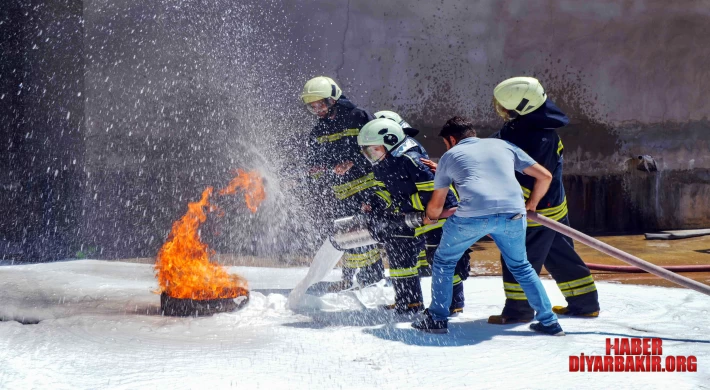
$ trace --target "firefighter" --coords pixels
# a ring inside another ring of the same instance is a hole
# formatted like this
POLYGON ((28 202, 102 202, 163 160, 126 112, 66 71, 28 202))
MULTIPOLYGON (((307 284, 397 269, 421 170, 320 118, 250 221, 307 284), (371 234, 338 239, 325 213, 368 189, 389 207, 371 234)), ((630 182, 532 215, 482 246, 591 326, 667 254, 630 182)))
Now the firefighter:
MULTIPOLYGON (((441 227, 446 219, 442 219, 435 224, 410 229, 404 222, 404 213, 423 212, 432 194, 434 173, 419 160, 427 152, 410 137, 406 136, 401 126, 393 120, 380 118, 370 122, 363 127, 358 137, 358 141, 363 153, 373 166, 374 175, 377 180, 383 182, 391 197, 391 202, 387 205, 378 197, 373 197, 370 225, 376 238, 384 244, 390 267, 390 278, 395 290, 395 303, 386 308, 392 309, 399 313, 415 313, 424 309, 419 275, 417 267, 420 252, 425 242, 425 237, 430 236, 426 241, 438 243, 441 237, 441 227)), ((449 309, 451 316, 461 312, 464 306, 463 280, 467 279, 470 270, 468 251, 461 258, 457 265, 454 280, 454 296, 449 309)), ((458 203, 455 192, 452 188, 446 196, 445 209, 453 211, 458 203)))
MULTIPOLYGON (((500 83, 494 90, 493 104, 496 111, 506 122, 500 131, 492 136, 512 143, 520 148, 554 175, 549 189, 537 206, 536 212, 569 226, 567 202, 562 180, 563 158, 563 143, 555 130, 569 124, 569 119, 548 97, 539 81, 531 77, 514 77, 500 83)), ((558 314, 585 317, 597 317, 599 313, 598 293, 590 270, 575 251, 573 241, 564 235, 528 219, 526 234, 527 257, 538 275, 543 265, 554 279, 567 301, 567 306, 554 306, 553 311, 558 314)), ((534 313, 520 285, 502 261, 504 289, 506 296, 506 303, 501 315, 490 316, 488 323, 501 324, 532 321, 534 313)), ((516 177, 522 188, 525 198, 529 197, 535 181, 532 177, 516 172, 516 177)))
MULTIPOLYGON (((414 138, 420 131, 410 126, 400 115, 393 111, 385 110, 374 113, 375 118, 385 118, 393 120, 401 126, 405 134, 413 139, 420 148, 422 158, 429 159, 429 157, 423 146, 414 138)), ((426 241, 425 246, 419 253, 417 266, 420 277, 428 277, 432 275, 431 263, 439 241, 434 242, 426 241)), ((425 240, 429 240, 436 239, 432 235, 426 235, 425 240)))
MULTIPOLYGON (((319 76, 308 81, 304 86, 301 98, 307 109, 319 119, 310 134, 307 142, 308 150, 306 158, 309 168, 311 203, 312 207, 311 214, 319 218, 324 236, 328 236, 333 225, 332 220, 360 212, 362 205, 367 203, 371 196, 380 196, 385 202, 390 198, 380 183, 373 177, 371 166, 362 155, 357 144, 357 136, 362 126, 372 119, 372 115, 356 106, 342 94, 340 87, 329 77, 319 76)), ((328 291, 335 291, 350 288, 354 279, 362 286, 373 284, 384 278, 384 270, 380 250, 374 245, 344 251, 343 281, 329 286, 328 291)))

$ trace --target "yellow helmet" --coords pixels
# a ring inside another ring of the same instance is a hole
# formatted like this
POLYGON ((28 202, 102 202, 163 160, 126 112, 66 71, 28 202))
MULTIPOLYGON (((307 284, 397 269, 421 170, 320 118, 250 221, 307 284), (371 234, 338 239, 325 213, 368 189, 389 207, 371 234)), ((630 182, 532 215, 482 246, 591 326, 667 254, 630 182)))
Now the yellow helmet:
POLYGON ((542 86, 538 80, 532 77, 513 77, 502 82, 495 87, 494 92, 494 97, 505 109, 515 111, 520 115, 524 115, 529 113, 540 107, 546 101, 547 96, 542 86))
POLYGON ((337 101, 343 92, 333 79, 325 76, 319 76, 309 80, 304 86, 301 98, 305 105, 322 99, 331 98, 337 101))

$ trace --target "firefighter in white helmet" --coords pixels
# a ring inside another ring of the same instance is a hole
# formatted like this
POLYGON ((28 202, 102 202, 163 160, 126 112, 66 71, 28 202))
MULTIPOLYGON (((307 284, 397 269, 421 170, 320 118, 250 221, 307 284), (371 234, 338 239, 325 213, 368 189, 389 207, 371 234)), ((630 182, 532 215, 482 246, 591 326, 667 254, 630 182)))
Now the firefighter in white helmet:
MULTIPOLYGON (((419 134, 419 130, 414 128, 397 113, 389 110, 383 110, 374 113, 375 118, 384 118, 389 119, 399 124, 403 131, 407 136, 411 137, 412 141, 416 142, 421 152, 422 158, 426 159, 430 158, 423 146, 414 137, 419 134)), ((427 236, 427 241, 424 248, 420 251, 417 265, 420 277, 429 277, 432 273, 431 264, 438 242, 430 242, 429 240, 432 236, 427 236)))
MULTIPOLYGON (((559 222, 569 225, 567 203, 562 180, 563 144, 556 130, 568 124, 570 119, 550 100, 538 79, 531 77, 512 77, 495 86, 493 103, 496 112, 506 121, 501 130, 494 135, 519 147, 553 174, 553 180, 548 191, 538 204, 536 212, 559 222)), ((526 236, 527 257, 534 269, 539 274, 543 265, 555 280, 567 301, 568 306, 554 306, 553 311, 558 314, 586 317, 596 317, 600 311, 597 291, 591 272, 574 249, 573 240, 533 221, 528 221, 526 236)), ((501 315, 490 316, 488 323, 502 324, 531 321, 534 314, 522 289, 504 263, 502 262, 504 288, 506 296, 506 303, 501 315)), ((516 177, 527 200, 536 181, 532 177, 516 172, 516 177)))
MULTIPOLYGON (((305 85, 300 98, 310 112, 318 117, 317 122, 311 131, 308 140, 307 157, 311 202, 311 214, 318 217, 322 235, 330 235, 334 219, 348 216, 358 213, 371 196, 378 196, 389 201, 389 196, 381 183, 374 179, 371 166, 360 152, 357 142, 357 137, 361 128, 373 118, 371 114, 357 107, 344 96, 341 89, 331 77, 320 76, 309 80, 305 85)), ((329 291, 350 288, 353 280, 362 286, 372 284, 384 278, 384 270, 380 250, 374 245, 344 251, 343 281, 330 286, 329 291)))
MULTIPOLYGON (((358 136, 358 141, 363 153, 373 165, 374 177, 384 184, 391 196, 391 203, 387 206, 376 196, 370 202, 377 211, 370 214, 371 226, 383 226, 383 229, 375 229, 377 238, 385 245, 390 267, 390 278, 395 290, 395 304, 385 307, 400 313, 418 312, 424 309, 417 263, 425 242, 438 244, 444 219, 434 225, 426 225, 415 229, 407 227, 402 221, 403 213, 416 213, 424 210, 432 194, 434 173, 419 160, 426 152, 414 139, 408 136, 397 122, 386 118, 378 118, 365 125, 358 136)), ((451 316, 463 311, 465 301, 462 281, 468 277, 469 267, 468 250, 457 263, 453 284, 453 298, 449 310, 451 316)), ((445 209, 453 209, 457 206, 458 198, 452 187, 446 196, 445 209)))

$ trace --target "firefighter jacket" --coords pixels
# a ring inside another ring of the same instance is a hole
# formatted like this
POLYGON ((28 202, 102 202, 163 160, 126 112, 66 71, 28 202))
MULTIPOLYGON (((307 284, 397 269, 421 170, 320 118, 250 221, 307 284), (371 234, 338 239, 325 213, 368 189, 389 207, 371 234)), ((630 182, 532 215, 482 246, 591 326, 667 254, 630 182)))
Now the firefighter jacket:
MULTIPOLYGON (((380 199, 374 198, 371 203, 377 205, 379 201, 379 207, 374 207, 376 214, 378 209, 384 209, 389 215, 398 215, 411 212, 424 211, 434 191, 434 173, 419 160, 428 156, 422 146, 410 137, 406 137, 404 141, 391 150, 384 159, 373 167, 375 179, 383 183, 391 198, 388 204, 383 204, 380 199)), ((458 206, 457 196, 452 187, 447 195, 444 207, 446 209, 458 206)), ((417 236, 442 226, 445 219, 436 224, 422 226, 411 234, 417 236)))
MULTIPOLYGON (((505 123, 502 129, 492 136, 512 143, 520 148, 552 173, 553 177, 550 187, 539 203, 537 211, 538 213, 554 220, 559 220, 566 216, 568 212, 566 198, 562 180, 563 156, 563 144, 556 130, 568 124, 570 119, 548 98, 543 105, 531 113, 517 117, 505 123)), ((535 179, 522 173, 516 172, 516 177, 522 188, 525 199, 529 198, 535 179)), ((535 227, 540 225, 528 219, 528 227, 535 227)))
POLYGON ((324 169, 310 175, 311 192, 316 202, 324 202, 319 205, 332 218, 337 218, 349 215, 359 210, 361 204, 368 202, 371 194, 379 194, 386 197, 382 183, 375 180, 370 163, 362 154, 357 143, 357 137, 362 126, 374 118, 371 114, 357 107, 344 96, 341 96, 333 107, 335 113, 334 117, 320 118, 308 137, 306 162, 309 168, 318 167, 324 169), (348 161, 354 164, 344 175, 335 174, 333 169, 337 165, 348 161))

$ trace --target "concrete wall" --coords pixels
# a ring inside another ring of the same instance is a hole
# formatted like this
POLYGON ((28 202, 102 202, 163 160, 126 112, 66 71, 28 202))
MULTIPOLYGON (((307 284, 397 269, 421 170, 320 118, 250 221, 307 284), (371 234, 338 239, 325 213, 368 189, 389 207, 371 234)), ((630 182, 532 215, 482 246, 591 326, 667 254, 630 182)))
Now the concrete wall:
POLYGON ((105 258, 154 255, 174 222, 206 186, 226 184, 234 168, 259 169, 267 177, 270 196, 266 208, 252 217, 237 199, 221 200, 227 219, 211 222, 204 230, 217 250, 273 256, 311 248, 317 240, 309 235, 309 217, 299 211, 297 194, 291 194, 277 173, 294 165, 311 122, 296 98, 304 81, 317 74, 335 76, 349 97, 369 110, 394 109, 425 133, 420 138, 435 156, 444 151, 434 134, 447 118, 458 113, 475 117, 484 136, 502 126, 490 107, 491 91, 500 80, 520 74, 541 78, 551 97, 571 116, 572 124, 560 132, 565 145, 566 182, 573 226, 589 232, 629 232, 667 228, 689 228, 710 226, 710 127, 706 119, 710 103, 702 94, 710 85, 710 72, 705 64, 710 48, 702 43, 710 30, 710 6, 704 1, 522 1, 300 0, 247 2, 219 1, 58 0, 43 2, 12 0, 0 16, 3 39, 0 66, 0 121, 8 154, 3 155, 3 212, 10 217, 2 225, 2 239, 47 258, 81 254, 105 258), (650 174, 636 170, 633 157, 648 153, 658 161, 660 172, 650 174))
MULTIPOLYGON (((566 180, 573 226, 592 232, 623 232, 673 228, 705 227, 710 225, 710 150, 710 126, 707 120, 710 103, 702 94, 710 85, 710 70, 703 65, 710 56, 710 46, 701 43, 710 31, 710 5, 705 1, 685 1, 670 3, 663 1, 446 1, 438 2, 394 0, 385 2, 341 0, 289 2, 288 12, 306 14, 305 8, 314 11, 292 29, 294 35, 313 39, 302 48, 311 55, 303 68, 321 69, 338 77, 355 100, 373 110, 393 108, 432 138, 445 119, 458 113, 472 116, 481 122, 484 135, 502 126, 490 106, 493 87, 508 76, 531 75, 541 79, 553 100, 571 116, 571 125, 559 132, 565 144, 566 180), (658 161, 660 172, 646 175, 636 170, 631 158, 648 153, 658 161)), ((426 144, 435 155, 443 152, 443 145, 434 140, 426 144)))

